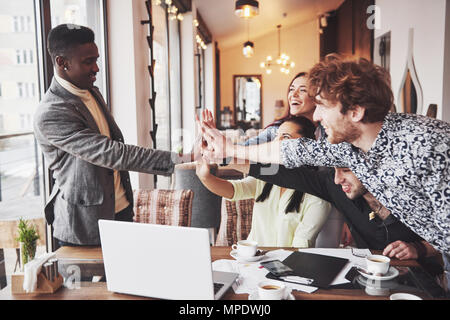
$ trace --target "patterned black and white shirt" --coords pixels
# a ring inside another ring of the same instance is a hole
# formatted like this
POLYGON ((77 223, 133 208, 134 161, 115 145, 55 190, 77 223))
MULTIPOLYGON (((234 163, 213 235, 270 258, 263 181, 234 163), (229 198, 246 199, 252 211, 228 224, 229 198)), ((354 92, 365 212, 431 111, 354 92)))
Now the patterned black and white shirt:
POLYGON ((439 250, 450 253, 450 124, 445 122, 417 115, 409 114, 389 113, 385 118, 382 128, 370 150, 366 153, 348 143, 331 144, 326 140, 315 141, 308 139, 303 139, 282 140, 281 155, 283 164, 289 168, 307 165, 346 167, 350 168, 368 190, 404 224, 439 250))

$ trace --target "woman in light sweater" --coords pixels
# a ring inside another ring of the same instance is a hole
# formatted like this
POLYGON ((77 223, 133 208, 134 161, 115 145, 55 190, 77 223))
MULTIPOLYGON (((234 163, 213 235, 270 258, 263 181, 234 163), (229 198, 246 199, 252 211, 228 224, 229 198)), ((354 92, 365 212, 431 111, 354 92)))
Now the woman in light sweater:
MULTIPOLYGON (((198 161, 197 166, 197 175, 204 185, 212 192, 229 200, 255 199, 253 210, 251 231, 247 239, 258 241, 258 246, 277 247, 314 247, 317 236, 328 217, 331 206, 328 202, 312 195, 291 189, 282 188, 251 177, 240 180, 226 180, 218 178, 210 173, 210 165, 205 161, 198 161)), ((279 128, 275 139, 279 140, 305 137, 314 138, 315 127, 312 122, 303 117, 294 117, 284 121, 279 128)))

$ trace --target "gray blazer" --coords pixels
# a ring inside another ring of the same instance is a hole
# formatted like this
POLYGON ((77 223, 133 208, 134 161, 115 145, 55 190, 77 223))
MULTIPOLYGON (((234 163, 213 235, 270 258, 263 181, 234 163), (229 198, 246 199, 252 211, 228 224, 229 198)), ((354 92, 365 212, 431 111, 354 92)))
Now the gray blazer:
POLYGON ((120 130, 108 110, 98 88, 93 88, 91 92, 101 108, 109 125, 111 138, 101 135, 93 117, 81 99, 69 92, 54 79, 41 102, 34 117, 34 133, 44 155, 49 169, 53 170, 54 187, 45 207, 46 221, 54 226, 54 237, 63 241, 81 245, 100 245, 98 219, 114 219, 115 198, 113 170, 119 170, 128 201, 133 204, 133 195, 128 170, 161 175, 171 175, 177 160, 176 154, 166 151, 156 150, 125 144, 120 130))

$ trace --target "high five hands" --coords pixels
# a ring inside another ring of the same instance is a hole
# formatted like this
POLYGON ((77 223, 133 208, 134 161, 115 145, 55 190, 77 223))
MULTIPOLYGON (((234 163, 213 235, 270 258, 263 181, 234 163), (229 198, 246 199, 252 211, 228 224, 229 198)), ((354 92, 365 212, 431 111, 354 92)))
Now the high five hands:
POLYGON ((204 161, 212 163, 222 163, 224 158, 232 156, 234 145, 231 141, 224 136, 215 126, 214 119, 212 113, 208 110, 203 110, 202 113, 202 118, 201 122, 197 115, 196 118, 196 123, 198 132, 201 133, 201 143, 196 141, 196 143, 200 144, 201 154, 204 161))

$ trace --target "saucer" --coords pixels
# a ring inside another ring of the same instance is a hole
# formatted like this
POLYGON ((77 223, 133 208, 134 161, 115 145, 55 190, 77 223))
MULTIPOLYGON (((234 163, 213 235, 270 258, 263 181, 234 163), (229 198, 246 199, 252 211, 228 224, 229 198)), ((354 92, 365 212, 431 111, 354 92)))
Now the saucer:
MULTIPOLYGON (((259 297, 258 292, 253 292, 249 294, 248 299, 249 300, 260 300, 259 297)), ((294 296, 293 296, 291 292, 287 297, 287 298, 281 300, 296 300, 294 296)))
POLYGON ((359 270, 357 271, 364 277, 373 280, 378 280, 382 281, 386 280, 390 280, 398 276, 399 275, 399 271, 395 268, 391 266, 386 274, 382 276, 370 275, 363 272, 359 270))
POLYGON ((239 256, 236 250, 232 250, 230 253, 231 256, 239 262, 255 262, 261 260, 266 255, 261 255, 249 257, 243 257, 239 256))
POLYGON ((415 295, 406 293, 395 293, 390 296, 390 300, 423 300, 423 299, 415 295))

